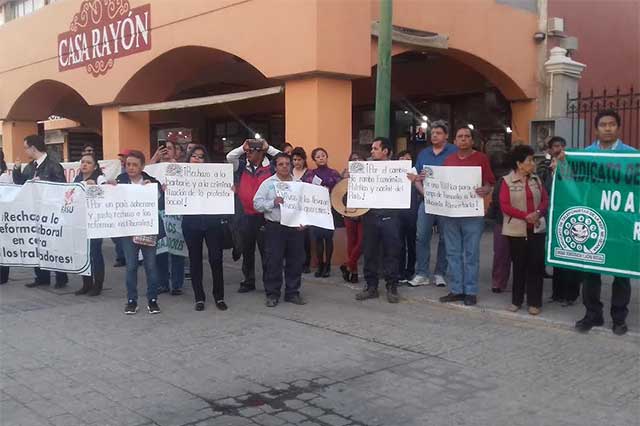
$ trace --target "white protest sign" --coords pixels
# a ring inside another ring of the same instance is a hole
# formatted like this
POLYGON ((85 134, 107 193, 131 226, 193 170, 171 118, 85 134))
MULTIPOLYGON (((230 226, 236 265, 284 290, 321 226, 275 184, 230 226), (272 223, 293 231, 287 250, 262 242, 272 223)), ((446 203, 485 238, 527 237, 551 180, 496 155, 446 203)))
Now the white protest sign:
POLYGON ((170 163, 166 170, 165 175, 166 188, 165 193, 165 207, 167 215, 223 214, 234 214, 234 194, 232 190, 233 182, 233 165, 225 163, 221 164, 205 163, 198 164, 192 163, 170 163))
POLYGON ((101 238, 131 236, 152 235, 158 234, 158 185, 154 183, 144 185, 130 184, 106 185, 95 185, 87 186, 86 207, 87 238, 101 238))
POLYGON ((347 199, 347 208, 401 209, 410 208, 411 200, 411 183, 406 174, 412 170, 411 161, 404 160, 396 161, 363 161, 349 162, 349 181, 347 199))
POLYGON ((169 164, 174 164, 172 163, 168 163, 164 162, 166 163, 162 163, 150 164, 145 166, 144 171, 149 175, 157 180, 162 184, 166 183, 165 182, 165 176, 166 170, 169 164))
POLYGON ((156 253, 161 254, 167 252, 171 254, 184 257, 188 257, 188 251, 182 231, 182 216, 166 216, 163 211, 159 211, 164 225, 166 236, 159 240, 158 241, 156 247, 156 253))
MULTIPOLYGON (((118 175, 121 174, 121 164, 120 160, 99 160, 98 162, 104 175, 107 180, 115 180, 118 175)), ((64 170, 65 177, 67 182, 73 182, 79 171, 80 165, 80 161, 73 162, 66 162, 60 163, 64 170)), ((11 175, 13 171, 14 163, 7 163, 8 168, 7 172, 11 175)), ((23 163, 21 163, 22 169, 27 165, 23 163)))
POLYGON ((0 264, 8 266, 24 266, 39 267, 43 269, 85 275, 90 275, 89 241, 86 234, 85 211, 85 187, 80 184, 70 184, 39 181, 31 181, 22 186, 0 184, 0 264))
POLYGON ((482 186, 482 173, 480 167, 443 166, 425 166, 426 175, 423 182, 424 190, 424 201, 426 213, 452 217, 463 217, 484 216, 484 199, 476 194, 475 189, 482 186))
POLYGON ((328 189, 318 185, 300 182, 276 182, 277 192, 281 195, 285 202, 280 206, 281 212, 281 224, 285 226, 294 227, 310 225, 332 230, 335 230, 331 208, 330 197, 328 189))

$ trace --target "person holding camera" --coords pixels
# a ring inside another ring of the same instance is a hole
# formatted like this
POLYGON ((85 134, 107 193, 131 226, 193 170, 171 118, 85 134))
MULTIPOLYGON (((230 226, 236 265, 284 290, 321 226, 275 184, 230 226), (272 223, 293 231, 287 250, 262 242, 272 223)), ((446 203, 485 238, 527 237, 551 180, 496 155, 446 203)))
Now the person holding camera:
POLYGON ((226 157, 227 161, 233 165, 234 171, 234 182, 237 199, 236 207, 236 214, 239 228, 242 234, 242 253, 243 257, 242 268, 244 279, 241 283, 238 292, 243 293, 255 290, 255 248, 257 243, 264 269, 265 262, 264 247, 264 230, 265 220, 263 214, 254 208, 253 199, 258 189, 263 182, 274 174, 274 170, 269 160, 281 152, 277 149, 271 146, 264 139, 247 139, 241 146, 230 151, 226 157))

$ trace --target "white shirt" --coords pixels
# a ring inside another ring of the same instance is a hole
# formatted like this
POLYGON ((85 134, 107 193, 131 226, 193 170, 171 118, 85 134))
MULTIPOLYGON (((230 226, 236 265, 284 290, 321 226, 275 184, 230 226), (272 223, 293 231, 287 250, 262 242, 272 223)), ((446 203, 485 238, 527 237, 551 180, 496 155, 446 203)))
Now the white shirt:
POLYGON ((13 183, 12 176, 6 171, 0 175, 0 183, 7 183, 11 184, 13 183))
POLYGON ((40 167, 40 166, 44 161, 47 157, 47 153, 45 153, 37 160, 35 160, 36 164, 36 168, 40 167))
MULTIPOLYGON (((262 182, 254 197, 253 202, 255 210, 264 214, 265 219, 272 222, 280 223, 281 215, 280 205, 276 206, 274 204, 275 198, 279 196, 279 192, 276 188, 276 184, 283 181, 275 174, 263 182, 262 182)), ((286 182, 294 181, 292 180, 286 182)))

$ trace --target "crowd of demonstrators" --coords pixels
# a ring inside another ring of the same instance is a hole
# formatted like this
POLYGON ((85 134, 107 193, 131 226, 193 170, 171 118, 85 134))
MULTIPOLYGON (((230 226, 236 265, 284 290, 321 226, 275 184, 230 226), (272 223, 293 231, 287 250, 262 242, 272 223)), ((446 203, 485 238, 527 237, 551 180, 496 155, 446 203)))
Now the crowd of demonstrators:
MULTIPOLYGON (((221 310, 227 310, 227 306, 224 300, 223 248, 224 234, 224 225, 225 215, 184 215, 182 221, 182 229, 185 241, 188 249, 191 272, 191 281, 195 299, 195 311, 204 311, 206 298, 203 286, 203 243, 207 243, 208 259, 212 274, 213 298, 216 307, 221 310)), ((209 155, 205 147, 201 145, 194 145, 187 155, 190 163, 210 163, 209 155)))
MULTIPOLYGON (((330 276, 332 258, 334 249, 333 242, 334 232, 335 231, 313 226, 310 229, 312 239, 315 245, 318 268, 314 277, 321 277, 325 278, 330 276)), ((311 152, 311 157, 317 167, 310 171, 303 180, 307 183, 312 183, 326 187, 330 192, 341 179, 340 173, 336 170, 328 167, 328 152, 323 148, 316 148, 311 152)))
MULTIPOLYGON (((359 283, 358 264, 362 252, 363 232, 363 226, 361 218, 357 217, 344 217, 344 223, 345 227, 347 244, 346 261, 340 267, 342 275, 344 281, 350 283, 359 283)), ((349 157, 349 161, 364 161, 364 158, 357 152, 353 152, 349 157)), ((346 167, 341 174, 342 179, 348 178, 348 170, 346 167)))
MULTIPOLYGON (((291 151, 292 175, 293 180, 297 182, 305 182, 310 172, 307 165, 307 156, 305 150, 301 147, 296 147, 291 151)), ((303 273, 310 273, 311 271, 310 267, 311 261, 311 242, 310 229, 305 227, 304 232, 304 242, 305 258, 303 266, 303 273)))
MULTIPOLYGON (((512 287, 510 311, 520 311, 525 301, 530 315, 539 315, 543 304, 545 239, 552 184, 557 165, 565 159, 565 139, 553 136, 548 142, 548 156, 536 167, 532 147, 516 143, 507 155, 508 171, 496 171, 497 183, 486 155, 474 148, 474 134, 468 126, 456 129, 453 143, 448 143, 449 129, 445 122, 432 122, 430 136, 431 143, 415 157, 415 171, 406 176, 413 183, 410 208, 404 209, 369 209, 362 217, 344 218, 347 239, 346 262, 339 267, 345 282, 359 283, 358 265, 360 256, 364 254, 364 286, 354 297, 360 301, 379 297, 379 281, 385 280, 387 302, 400 302, 398 287, 402 280, 412 286, 433 285, 447 288, 447 294, 440 298, 441 303, 462 302, 468 306, 476 305, 479 286, 480 241, 485 225, 485 217, 448 217, 426 213, 423 182, 431 166, 480 167, 482 185, 474 190, 478 197, 491 198, 488 216, 496 222, 493 232, 494 249, 491 288, 495 294, 507 291, 509 274, 512 269, 512 287), (435 269, 430 273, 431 241, 435 231, 438 235, 435 269)), ((283 197, 279 187, 283 182, 302 182, 325 186, 330 193, 340 180, 349 178, 348 168, 341 173, 328 166, 328 151, 319 146, 310 153, 316 168, 308 168, 306 150, 286 144, 282 153, 261 139, 248 139, 239 147, 229 152, 226 159, 233 165, 236 212, 233 220, 235 231, 240 233, 243 279, 237 292, 245 293, 256 289, 255 253, 257 244, 262 264, 262 279, 267 307, 279 305, 284 286, 284 301, 303 306, 306 302, 301 295, 302 274, 309 272, 313 248, 319 265, 315 277, 329 277, 332 258, 334 232, 316 227, 287 227, 280 223, 283 197)), ((212 277, 213 302, 219 310, 228 310, 224 297, 223 249, 227 248, 228 216, 199 214, 182 216, 182 229, 188 252, 196 311, 204 311, 206 299, 203 280, 203 250, 206 242, 212 277)), ((177 265, 156 255, 156 242, 165 235, 164 226, 159 226, 159 235, 116 238, 117 266, 126 265, 127 315, 138 311, 137 274, 140 252, 147 277, 147 305, 149 313, 160 313, 157 298, 170 276, 173 290, 181 289, 183 281, 173 281, 174 272, 184 271, 184 266, 177 265)), ((600 274, 576 271, 554 267, 551 301, 567 306, 577 301, 581 287, 586 314, 575 326, 578 331, 585 332, 604 323, 600 274)), ((23 184, 30 178, 64 183, 63 167, 47 156, 42 136, 28 136, 24 142, 25 153, 30 161, 23 169, 18 163, 10 177, 0 149, 0 182, 23 184)), ((122 172, 114 182, 106 182, 95 156, 95 150, 84 148, 76 181, 89 185, 158 183, 155 178, 144 172, 145 158, 141 151, 121 150, 122 172)), ((594 123, 598 138, 586 151, 629 151, 634 149, 620 141, 620 116, 614 111, 599 112, 594 123)), ((615 276, 612 285, 611 314, 614 334, 626 334, 630 286, 629 278, 615 276)), ((83 286, 76 294, 99 295, 106 275, 100 238, 90 241, 91 277, 83 277, 83 286)), ((165 142, 155 153, 152 162, 211 162, 206 147, 194 143, 190 144, 185 158, 171 142, 165 142)), ((411 153, 404 150, 394 157, 390 140, 377 137, 371 145, 371 161, 413 160, 411 153)), ((28 287, 50 284, 50 273, 36 268, 36 278, 28 287)), ((66 274, 56 272, 56 288, 64 287, 68 280, 66 274)), ((159 211, 164 211, 163 186, 158 184, 159 211)), ((0 284, 8 281, 9 268, 1 267, 0 284)), ((365 157, 354 151, 348 161, 364 161, 365 157)))

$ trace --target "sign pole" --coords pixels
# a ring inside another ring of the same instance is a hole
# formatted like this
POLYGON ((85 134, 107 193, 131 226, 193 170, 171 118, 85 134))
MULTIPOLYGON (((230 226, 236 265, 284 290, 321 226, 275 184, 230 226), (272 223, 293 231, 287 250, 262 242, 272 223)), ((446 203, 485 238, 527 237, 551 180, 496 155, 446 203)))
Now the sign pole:
POLYGON ((392 26, 392 0, 380 0, 380 20, 378 40, 378 60, 376 86, 375 121, 375 137, 389 137, 390 121, 390 96, 391 74, 391 50, 392 38, 391 34, 392 26))

